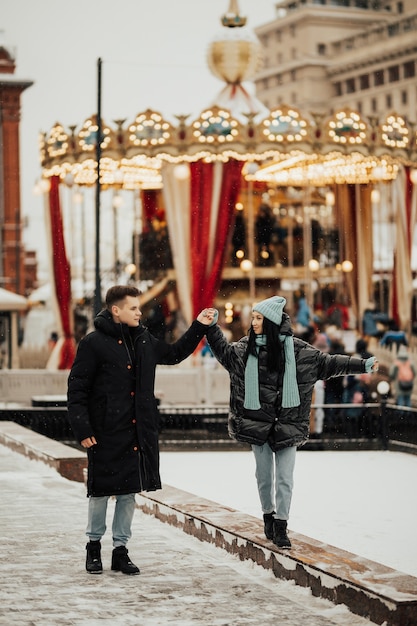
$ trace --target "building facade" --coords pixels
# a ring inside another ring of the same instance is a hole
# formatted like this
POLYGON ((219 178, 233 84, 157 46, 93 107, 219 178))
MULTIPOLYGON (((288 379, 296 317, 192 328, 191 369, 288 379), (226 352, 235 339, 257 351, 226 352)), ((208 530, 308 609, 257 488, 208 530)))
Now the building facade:
POLYGON ((255 30, 264 48, 264 66, 255 79, 257 97, 271 110, 282 102, 318 113, 331 113, 343 107, 349 107, 365 116, 381 116, 395 111, 412 123, 417 122, 417 6, 413 0, 396 1, 382 0, 285 0, 276 4, 276 19, 255 30))

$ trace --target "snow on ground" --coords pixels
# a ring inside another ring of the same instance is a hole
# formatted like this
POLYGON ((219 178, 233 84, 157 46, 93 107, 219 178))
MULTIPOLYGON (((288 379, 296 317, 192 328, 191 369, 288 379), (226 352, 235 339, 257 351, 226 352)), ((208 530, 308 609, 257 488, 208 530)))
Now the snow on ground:
MULTIPOLYGON (((417 456, 391 451, 371 452, 321 452, 300 450, 297 455, 294 490, 289 525, 292 530, 417 577, 417 487, 417 456)), ((257 517, 262 517, 254 474, 254 459, 251 451, 211 452, 161 452, 161 472, 162 482, 257 517)))

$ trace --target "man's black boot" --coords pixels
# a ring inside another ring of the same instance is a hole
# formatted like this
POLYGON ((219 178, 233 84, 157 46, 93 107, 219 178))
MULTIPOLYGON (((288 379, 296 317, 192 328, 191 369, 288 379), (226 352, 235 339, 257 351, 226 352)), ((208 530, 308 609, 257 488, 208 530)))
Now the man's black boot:
POLYGON ((281 548, 286 549, 291 549, 291 543, 288 537, 287 532, 287 521, 285 520, 274 519, 273 526, 273 540, 274 544, 281 548))
POLYGON ((112 554, 112 560, 111 569, 115 571, 121 571, 122 573, 132 575, 141 573, 140 572, 139 568, 133 564, 128 555, 128 551, 125 546, 119 546, 114 548, 112 554))
POLYGON ((273 526, 275 511, 270 513, 263 514, 264 526, 264 531, 266 538, 272 541, 274 536, 273 531, 273 526))
POLYGON ((97 541, 90 541, 86 546, 87 553, 86 558, 86 569, 88 573, 95 574, 102 574, 103 570, 101 558, 101 544, 99 540, 97 541))

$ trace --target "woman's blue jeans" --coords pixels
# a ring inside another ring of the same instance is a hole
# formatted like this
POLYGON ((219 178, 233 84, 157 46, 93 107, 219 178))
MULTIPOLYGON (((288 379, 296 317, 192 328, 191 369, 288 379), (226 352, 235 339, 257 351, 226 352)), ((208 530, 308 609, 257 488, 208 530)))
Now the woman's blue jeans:
MULTIPOLYGON (((136 505, 135 498, 135 493, 114 496, 116 500, 113 518, 112 527, 113 547, 125 545, 131 536, 131 526, 136 505)), ((106 518, 108 501, 111 496, 105 496, 101 497, 89 497, 88 512, 88 521, 86 533, 91 541, 96 541, 101 539, 106 530, 106 518)))
POLYGON ((256 476, 260 500, 263 513, 270 513, 276 511, 276 519, 288 520, 292 496, 294 467, 295 468, 296 446, 285 448, 274 453, 267 443, 261 446, 252 445, 252 449, 254 453, 256 465, 256 476))

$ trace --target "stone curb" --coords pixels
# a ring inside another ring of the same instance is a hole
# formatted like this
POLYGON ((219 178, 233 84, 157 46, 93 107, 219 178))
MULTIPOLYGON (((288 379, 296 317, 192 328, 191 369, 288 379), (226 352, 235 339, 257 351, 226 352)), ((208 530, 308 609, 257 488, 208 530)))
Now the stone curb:
POLYGON ((266 539, 263 532, 263 522, 256 518, 172 487, 165 486, 159 491, 140 495, 140 506, 143 511, 181 529, 187 533, 236 555, 242 560, 249 560, 273 572, 276 577, 294 581, 298 585, 310 588, 314 596, 319 596, 336 604, 344 604, 354 613, 384 626, 415 626, 417 611, 417 578, 294 532, 288 532, 293 546, 291 550, 281 550, 266 539))
POLYGON ((83 470, 87 467, 87 458, 86 453, 44 436, 11 421, 0 421, 0 442, 11 449, 32 459, 39 460, 56 469, 65 478, 79 482, 84 482, 83 470))

